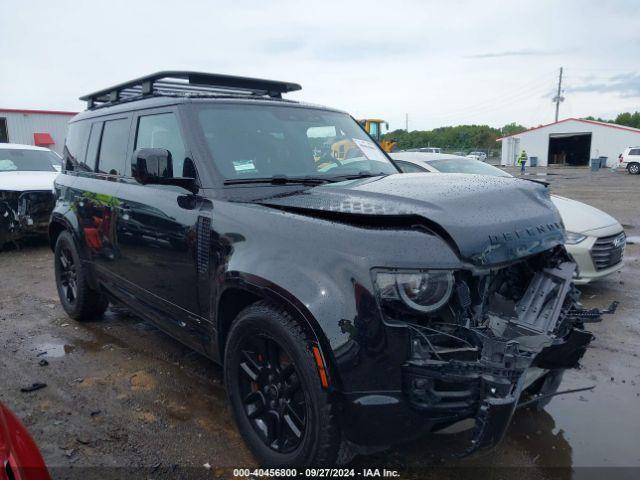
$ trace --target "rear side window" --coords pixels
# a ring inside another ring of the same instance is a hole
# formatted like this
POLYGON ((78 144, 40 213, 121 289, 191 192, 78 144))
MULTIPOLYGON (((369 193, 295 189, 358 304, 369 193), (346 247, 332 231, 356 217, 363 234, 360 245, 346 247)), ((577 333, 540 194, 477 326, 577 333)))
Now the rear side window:
POLYGON ((85 162, 86 166, 89 171, 95 171, 102 130, 103 125, 102 122, 92 123, 89 139, 85 162))
POLYGON ((119 119, 115 120, 105 121, 102 134, 102 138, 99 155, 98 172, 115 175, 122 175, 125 169, 127 146, 129 135, 129 119, 119 119))
POLYGON ((640 156, 640 149, 631 149, 629 153, 629 155, 636 156, 640 156))
POLYGON ((63 157, 65 165, 69 166, 69 164, 74 165, 84 162, 84 155, 87 137, 89 130, 89 124, 86 122, 77 122, 69 124, 68 132, 66 138, 63 157))
POLYGON ((162 148, 170 151, 173 164, 173 176, 178 177, 185 176, 183 170, 185 155, 185 149, 177 119, 173 113, 165 113, 139 117, 138 128, 135 149, 146 148, 162 148))

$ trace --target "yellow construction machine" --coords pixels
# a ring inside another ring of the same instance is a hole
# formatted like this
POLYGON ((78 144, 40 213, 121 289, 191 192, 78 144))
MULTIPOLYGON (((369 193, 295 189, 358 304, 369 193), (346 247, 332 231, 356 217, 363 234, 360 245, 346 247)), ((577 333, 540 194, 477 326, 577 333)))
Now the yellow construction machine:
POLYGON ((387 140, 381 139, 382 133, 382 126, 384 125, 387 131, 389 129, 389 125, 385 120, 379 119, 362 119, 357 121, 360 123, 373 139, 375 139, 384 150, 389 153, 395 151, 397 148, 397 142, 393 140, 387 140))

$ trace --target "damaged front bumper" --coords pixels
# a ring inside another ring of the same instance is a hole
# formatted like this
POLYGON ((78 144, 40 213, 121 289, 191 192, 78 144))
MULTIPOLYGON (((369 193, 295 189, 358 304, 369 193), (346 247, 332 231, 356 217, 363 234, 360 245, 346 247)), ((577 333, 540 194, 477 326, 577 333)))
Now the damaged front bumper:
POLYGON ((0 194, 0 247, 7 242, 12 242, 30 236, 38 236, 46 234, 50 215, 55 203, 54 193, 50 191, 29 191, 25 192, 3 191, 0 194))
MULTIPOLYGON (((476 420, 471 443, 459 453, 463 455, 494 446, 502 439, 518 404, 529 395, 549 395, 549 388, 557 389, 563 370, 577 367, 594 335, 584 329, 584 322, 597 320, 601 312, 593 310, 583 311, 577 301, 579 295, 571 283, 576 264, 565 260, 550 268, 544 268, 532 274, 527 287, 514 299, 509 300, 498 292, 501 286, 485 296, 490 299, 477 308, 475 320, 468 316, 463 325, 411 324, 411 344, 410 357, 402 368, 402 380, 403 392, 412 408, 433 421, 435 431, 464 419, 472 418, 476 420)), ((510 275, 504 275, 506 283, 510 275)))

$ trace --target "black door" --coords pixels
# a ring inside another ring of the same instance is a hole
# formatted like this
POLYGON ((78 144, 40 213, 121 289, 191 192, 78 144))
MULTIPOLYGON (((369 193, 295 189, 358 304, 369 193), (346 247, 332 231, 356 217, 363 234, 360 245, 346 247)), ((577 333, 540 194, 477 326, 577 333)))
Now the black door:
MULTIPOLYGON (((204 241, 208 245, 208 231, 203 226, 210 228, 210 201, 177 186, 161 185, 142 185, 130 176, 131 166, 127 165, 128 175, 121 180, 118 196, 116 233, 119 258, 115 272, 122 280, 120 287, 150 316, 173 335, 197 348, 202 348, 203 335, 208 327, 208 295, 202 290, 207 286, 206 282, 199 283, 197 259, 198 248, 204 241)), ((187 155, 177 116, 174 110, 162 110, 136 115, 133 122, 134 134, 131 140, 130 154, 139 148, 163 148, 171 151, 174 177, 193 176, 194 168, 190 159, 185 162, 187 155), (190 172, 183 172, 186 167, 190 172)))

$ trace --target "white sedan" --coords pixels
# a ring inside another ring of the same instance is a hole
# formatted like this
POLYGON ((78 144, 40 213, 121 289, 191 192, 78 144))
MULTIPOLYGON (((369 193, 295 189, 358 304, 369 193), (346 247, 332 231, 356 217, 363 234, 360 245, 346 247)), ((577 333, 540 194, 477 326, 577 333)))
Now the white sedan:
MULTIPOLYGON (((577 284, 585 284, 593 280, 601 278, 620 270, 623 265, 623 257, 626 240, 623 228, 617 220, 606 213, 587 204, 556 195, 550 196, 561 216, 567 232, 565 245, 567 250, 573 257, 579 267, 579 276, 573 281, 577 284)), ((446 173, 462 173, 499 176, 512 176, 498 168, 476 160, 453 155, 426 154, 417 152, 391 153, 392 158, 403 173, 435 172, 446 173)))
POLYGON ((6 242, 13 242, 24 237, 44 235, 48 232, 49 217, 54 205, 54 182, 59 170, 55 167, 60 165, 60 157, 49 149, 27 145, 0 143, 0 249, 6 242))

